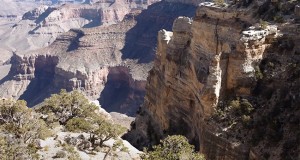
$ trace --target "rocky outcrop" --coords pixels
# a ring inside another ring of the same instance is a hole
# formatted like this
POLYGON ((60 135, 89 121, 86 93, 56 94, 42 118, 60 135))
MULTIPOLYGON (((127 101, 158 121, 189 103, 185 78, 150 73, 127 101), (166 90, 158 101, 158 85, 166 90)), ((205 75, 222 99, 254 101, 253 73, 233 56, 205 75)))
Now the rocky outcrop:
MULTIPOLYGON (((227 131, 216 123, 211 123, 210 119, 215 115, 219 105, 226 103, 229 98, 237 96, 244 97, 249 97, 253 96, 253 91, 257 86, 257 82, 259 78, 259 66, 262 60, 270 51, 271 47, 276 40, 279 32, 276 26, 272 25, 262 26, 249 10, 254 11, 260 4, 253 2, 250 7, 236 9, 234 5, 229 8, 221 8, 217 6, 210 6, 201 5, 197 10, 196 15, 192 20, 186 17, 180 17, 174 21, 172 32, 163 30, 158 33, 158 48, 156 54, 155 64, 153 68, 150 72, 147 80, 145 101, 139 111, 135 121, 132 125, 132 131, 128 134, 125 137, 136 146, 141 147, 150 145, 159 142, 159 139, 169 134, 181 134, 186 136, 201 152, 205 154, 207 159, 247 159, 251 158, 258 159, 262 154, 257 150, 252 150, 251 143, 244 143, 245 139, 235 141, 220 135, 227 131)), ((236 133, 232 133, 232 137, 236 133)))
POLYGON ((39 18, 42 14, 48 14, 50 13, 45 13, 47 10, 51 12, 51 11, 50 7, 43 5, 40 6, 32 10, 25 13, 22 18, 24 20, 26 19, 31 20, 35 20, 39 18))
POLYGON ((170 30, 172 26, 174 19, 180 16, 186 16, 190 17, 194 16, 196 8, 195 6, 191 5, 174 2, 173 3, 162 1, 149 6, 148 8, 139 14, 135 12, 132 14, 128 15, 128 17, 134 18, 137 22, 135 26, 127 32, 126 37, 126 42, 131 42, 126 44, 122 50, 122 59, 137 59, 141 63, 147 63, 152 61, 155 57, 155 52, 156 48, 152 46, 157 46, 157 32, 164 28, 170 30))

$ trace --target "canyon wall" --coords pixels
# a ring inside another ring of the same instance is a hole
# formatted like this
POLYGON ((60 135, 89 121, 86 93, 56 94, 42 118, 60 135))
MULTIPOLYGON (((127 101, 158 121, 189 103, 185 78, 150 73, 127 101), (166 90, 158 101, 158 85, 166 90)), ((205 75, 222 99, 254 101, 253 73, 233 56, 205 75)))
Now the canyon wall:
POLYGON ((0 49, 3 54, 5 53, 7 56, 0 57, 0 61, 8 61, 14 51, 26 52, 31 51, 44 47, 46 47, 53 43, 58 36, 72 29, 97 27, 96 26, 113 24, 121 22, 126 14, 127 14, 133 9, 140 9, 129 6, 131 5, 125 1, 104 1, 92 5, 88 4, 66 4, 58 6, 50 6, 42 5, 34 9, 27 12, 21 17, 9 19, 10 18, 1 19, 0 34, 1 37, 0 42, 0 49))
POLYGON ((0 62, 7 62, 12 55, 12 52, 18 51, 27 52, 48 46, 55 41, 58 36, 75 28, 89 28, 98 26, 115 24, 121 22, 125 16, 133 10, 140 12, 145 9, 150 5, 158 1, 154 0, 148 1, 133 1, 131 2, 123 0, 111 1, 113 0, 105 0, 90 4, 82 3, 84 4, 76 3, 75 4, 69 3, 59 5, 45 6, 46 2, 42 6, 39 1, 35 3, 31 1, 29 2, 25 1, 19 2, 8 1, 3 3, 8 6, 0 9, 0 51, 4 56, 0 57, 0 62), (23 11, 23 7, 28 8, 27 12, 23 11), (24 16, 19 16, 21 12, 24 16), (20 13, 14 13, 17 11, 20 13))
MULTIPOLYGON (((270 49, 274 47, 273 43, 277 40, 279 33, 276 25, 270 25, 262 26, 254 15, 256 9, 261 7, 262 4, 255 1, 248 8, 242 7, 232 7, 228 8, 209 4, 208 6, 204 4, 199 7, 193 20, 186 17, 180 17, 174 21, 172 31, 161 30, 158 34, 158 44, 154 66, 149 73, 147 81, 146 90, 147 90, 143 105, 138 112, 135 122, 132 125, 132 130, 125 137, 136 146, 140 148, 158 143, 160 139, 167 135, 178 134, 184 135, 205 155, 207 159, 260 159, 261 153, 257 154, 257 150, 253 149, 250 143, 244 143, 245 139, 238 140, 234 140, 222 135, 230 128, 222 127, 211 120, 221 104, 226 103, 232 97, 249 97, 253 96, 253 91, 257 86, 259 67, 261 60, 265 58, 270 49)), ((233 132, 231 136, 235 136, 233 132)))

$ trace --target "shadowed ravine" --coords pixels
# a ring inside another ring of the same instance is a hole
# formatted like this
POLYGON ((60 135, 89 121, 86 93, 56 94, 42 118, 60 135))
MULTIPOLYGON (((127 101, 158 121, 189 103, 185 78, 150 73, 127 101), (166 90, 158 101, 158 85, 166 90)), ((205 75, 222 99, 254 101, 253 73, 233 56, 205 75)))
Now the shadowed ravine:
POLYGON ((145 87, 146 83, 145 81, 141 81, 133 80, 129 72, 128 68, 124 67, 112 67, 109 72, 107 82, 104 89, 101 94, 99 100, 101 105, 106 111, 111 112, 116 112, 123 113, 130 116, 135 116, 136 112, 138 108, 143 102, 144 97, 145 93, 145 87))

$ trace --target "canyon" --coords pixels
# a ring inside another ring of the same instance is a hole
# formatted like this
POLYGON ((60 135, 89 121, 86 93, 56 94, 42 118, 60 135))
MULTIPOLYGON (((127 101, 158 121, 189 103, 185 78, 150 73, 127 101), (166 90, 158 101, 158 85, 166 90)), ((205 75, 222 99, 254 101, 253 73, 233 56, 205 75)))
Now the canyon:
MULTIPOLYGON (((130 9, 126 6, 127 2, 120 1, 115 3, 108 8, 112 8, 112 12, 106 10, 104 15, 100 15, 101 10, 92 9, 103 5, 96 3, 92 5, 79 5, 67 5, 63 6, 59 9, 55 9, 44 7, 25 13, 23 17, 23 21, 27 19, 37 21, 42 17, 42 25, 31 32, 42 36, 48 35, 46 32, 52 31, 51 27, 62 26, 59 22, 65 19, 70 19, 65 23, 69 23, 71 17, 78 17, 95 16, 100 22, 101 26, 96 26, 77 29, 70 29, 70 31, 62 31, 57 34, 57 38, 46 47, 33 50, 15 50, 10 60, 4 64, 11 64, 10 71, 2 78, 0 88, 0 95, 3 97, 12 97, 16 99, 23 99, 27 101, 29 106, 37 105, 47 97, 63 88, 69 91, 77 89, 81 90, 92 100, 98 99, 103 108, 113 111, 118 111, 133 116, 143 101, 147 74, 153 65, 152 61, 155 55, 157 32, 163 28, 171 28, 174 19, 181 15, 192 17, 196 7, 192 5, 173 2, 158 2, 151 5, 146 9, 130 9), (122 6, 117 12, 113 11, 114 5, 118 5, 122 6), (118 17, 110 16, 112 13, 118 17), (121 9, 125 6, 125 10, 121 9)), ((54 29, 56 32, 60 29, 54 29)))
MULTIPOLYGON (((123 137, 140 150, 158 143, 166 136, 178 134, 186 136, 191 144, 209 160, 254 159, 299 159, 300 127, 299 91, 300 85, 300 6, 299 1, 286 2, 265 0, 255 0, 231 1, 227 4, 217 4, 200 0, 132 1, 88 1, 84 4, 67 4, 59 6, 41 6, 23 14, 21 22, 5 24, 11 26, 6 30, 0 31, 0 51, 2 55, 0 61, 0 97, 26 100, 29 107, 34 107, 52 94, 57 93, 62 89, 69 91, 78 90, 85 94, 90 100, 98 100, 102 108, 110 112, 117 112, 136 117, 129 132, 123 137)), ((118 121, 123 121, 128 125, 129 121, 115 113, 118 121)))

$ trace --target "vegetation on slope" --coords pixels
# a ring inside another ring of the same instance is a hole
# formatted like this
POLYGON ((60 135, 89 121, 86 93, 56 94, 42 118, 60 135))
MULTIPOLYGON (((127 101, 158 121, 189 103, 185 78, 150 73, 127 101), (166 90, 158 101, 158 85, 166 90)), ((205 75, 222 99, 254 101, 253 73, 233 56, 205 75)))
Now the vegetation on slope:
MULTIPOLYGON (((64 151, 58 151, 53 158, 63 158, 68 156, 69 159, 78 159, 77 153, 74 148, 91 154, 95 152, 104 151, 100 148, 108 148, 103 143, 111 139, 116 139, 127 130, 123 126, 111 123, 103 114, 99 112, 98 107, 88 101, 82 94, 77 91, 75 91, 68 93, 63 89, 59 94, 55 94, 44 101, 42 105, 35 109, 28 108, 25 101, 21 100, 16 101, 12 100, 4 99, 0 101, 0 159, 8 160, 13 159, 40 159, 38 151, 43 149, 40 145, 40 140, 52 136, 52 132, 57 132, 57 128, 63 128, 59 132, 68 131, 71 133, 81 133, 81 136, 75 138, 75 137, 66 136, 63 143, 58 146, 58 147, 62 146, 64 151), (87 139, 84 135, 85 134, 89 135, 87 139)), ((126 148, 117 140, 113 147, 115 148, 122 147, 125 152, 126 148)), ((48 148, 44 148, 45 151, 50 149, 48 148)), ((107 154, 110 154, 110 148, 107 154)))
POLYGON ((205 160, 204 156, 202 154, 196 153, 194 151, 194 146, 189 144, 187 138, 183 136, 179 135, 175 135, 173 136, 169 136, 162 140, 161 144, 153 146, 153 150, 145 150, 145 152, 142 156, 141 158, 145 160, 205 160))
POLYGON ((51 135, 51 133, 43 120, 39 118, 38 114, 35 113, 33 109, 27 107, 26 102, 21 100, 17 101, 4 99, 0 101, 0 147, 1 145, 0 152, 0 159, 6 160, 15 159, 38 159, 38 155, 36 153, 39 147, 37 144, 37 139, 43 139, 51 135))
MULTIPOLYGON (((41 159, 40 153, 50 151, 49 146, 41 147, 40 140, 44 140, 48 137, 54 137, 54 141, 59 135, 54 136, 57 132, 57 128, 63 128, 59 132, 67 131, 69 133, 76 133, 81 135, 75 137, 70 134, 64 137, 63 141, 55 147, 60 148, 52 158, 65 158, 73 160, 81 159, 77 150, 93 155, 97 152, 102 152, 106 153, 106 157, 116 155, 117 151, 128 152, 128 148, 126 148, 121 140, 116 140, 112 147, 105 146, 105 142, 111 139, 116 139, 127 130, 123 126, 111 123, 103 114, 99 112, 98 107, 91 103, 80 92, 76 91, 68 93, 63 89, 59 94, 54 94, 43 102, 40 106, 34 109, 26 107, 26 101, 20 100, 16 101, 14 100, 4 99, 0 101, 0 159, 6 160, 17 159, 41 159)), ((163 159, 176 160, 186 159, 193 160, 204 160, 203 155, 194 152, 194 146, 190 145, 185 137, 181 136, 169 136, 158 145, 148 150, 142 155, 142 159, 151 160, 165 160, 163 159)))

